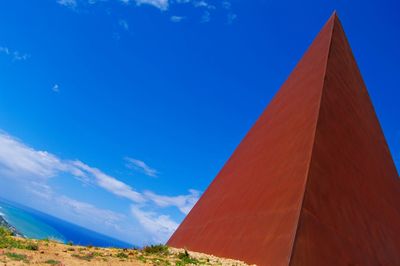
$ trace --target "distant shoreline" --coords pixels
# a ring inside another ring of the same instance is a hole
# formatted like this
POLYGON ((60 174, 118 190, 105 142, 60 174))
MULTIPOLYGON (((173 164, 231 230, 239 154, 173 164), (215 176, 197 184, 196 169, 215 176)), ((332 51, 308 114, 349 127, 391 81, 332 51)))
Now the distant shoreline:
POLYGON ((4 227, 11 231, 13 235, 14 236, 18 237, 27 238, 21 233, 13 226, 7 221, 2 213, 0 213, 0 226, 4 227))
POLYGON ((4 199, 0 197, 0 225, 9 228, 17 236, 32 239, 54 239, 62 243, 72 242, 77 245, 90 245, 100 247, 107 247, 130 248, 136 245, 90 230, 86 228, 61 219, 24 205, 4 199))

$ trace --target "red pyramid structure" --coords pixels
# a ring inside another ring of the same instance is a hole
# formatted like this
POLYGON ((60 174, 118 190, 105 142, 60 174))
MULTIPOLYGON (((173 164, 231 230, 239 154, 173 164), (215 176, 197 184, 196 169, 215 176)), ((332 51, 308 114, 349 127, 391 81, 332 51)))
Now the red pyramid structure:
POLYGON ((240 260, 261 265, 400 265, 400 186, 398 174, 363 81, 339 20, 335 12, 318 35, 303 57, 264 112, 237 148, 218 175, 170 239, 168 245, 240 260))

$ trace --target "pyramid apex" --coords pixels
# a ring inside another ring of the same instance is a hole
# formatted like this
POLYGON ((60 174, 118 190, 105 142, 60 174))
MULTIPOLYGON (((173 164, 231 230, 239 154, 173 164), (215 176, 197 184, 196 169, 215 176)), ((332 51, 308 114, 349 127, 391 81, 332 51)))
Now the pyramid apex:
POLYGON ((333 22, 335 24, 333 25, 337 25, 340 24, 340 20, 338 14, 339 13, 335 10, 334 10, 329 20, 333 22))
POLYGON ((328 20, 327 24, 334 23, 335 25, 338 20, 339 22, 338 14, 336 10, 334 10, 328 20))

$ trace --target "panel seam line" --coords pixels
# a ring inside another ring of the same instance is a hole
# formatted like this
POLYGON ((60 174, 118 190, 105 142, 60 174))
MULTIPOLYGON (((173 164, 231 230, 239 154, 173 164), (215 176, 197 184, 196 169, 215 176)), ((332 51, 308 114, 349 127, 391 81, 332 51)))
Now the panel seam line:
POLYGON ((309 160, 309 164, 307 168, 306 177, 302 198, 300 206, 299 214, 297 219, 295 231, 290 252, 289 260, 287 265, 289 266, 291 265, 298 234, 301 217, 303 212, 304 202, 309 181, 310 170, 312 161, 315 144, 316 136, 320 115, 322 98, 325 90, 326 76, 328 65, 329 60, 331 52, 333 34, 337 17, 335 16, 333 19, 332 27, 329 41, 328 54, 326 60, 324 72, 324 76, 322 84, 322 89, 318 106, 317 116, 315 126, 312 145, 309 160))

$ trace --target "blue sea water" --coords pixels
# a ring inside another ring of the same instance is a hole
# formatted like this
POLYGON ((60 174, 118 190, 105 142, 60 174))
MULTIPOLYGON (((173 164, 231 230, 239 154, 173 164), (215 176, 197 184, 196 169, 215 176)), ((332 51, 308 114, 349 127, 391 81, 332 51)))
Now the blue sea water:
POLYGON ((109 247, 128 248, 134 246, 124 242, 104 235, 71 223, 19 204, 2 199, 0 199, 0 213, 8 223, 15 227, 18 231, 28 238, 41 239, 50 238, 65 243, 70 241, 78 245, 91 245, 101 247, 109 247))

